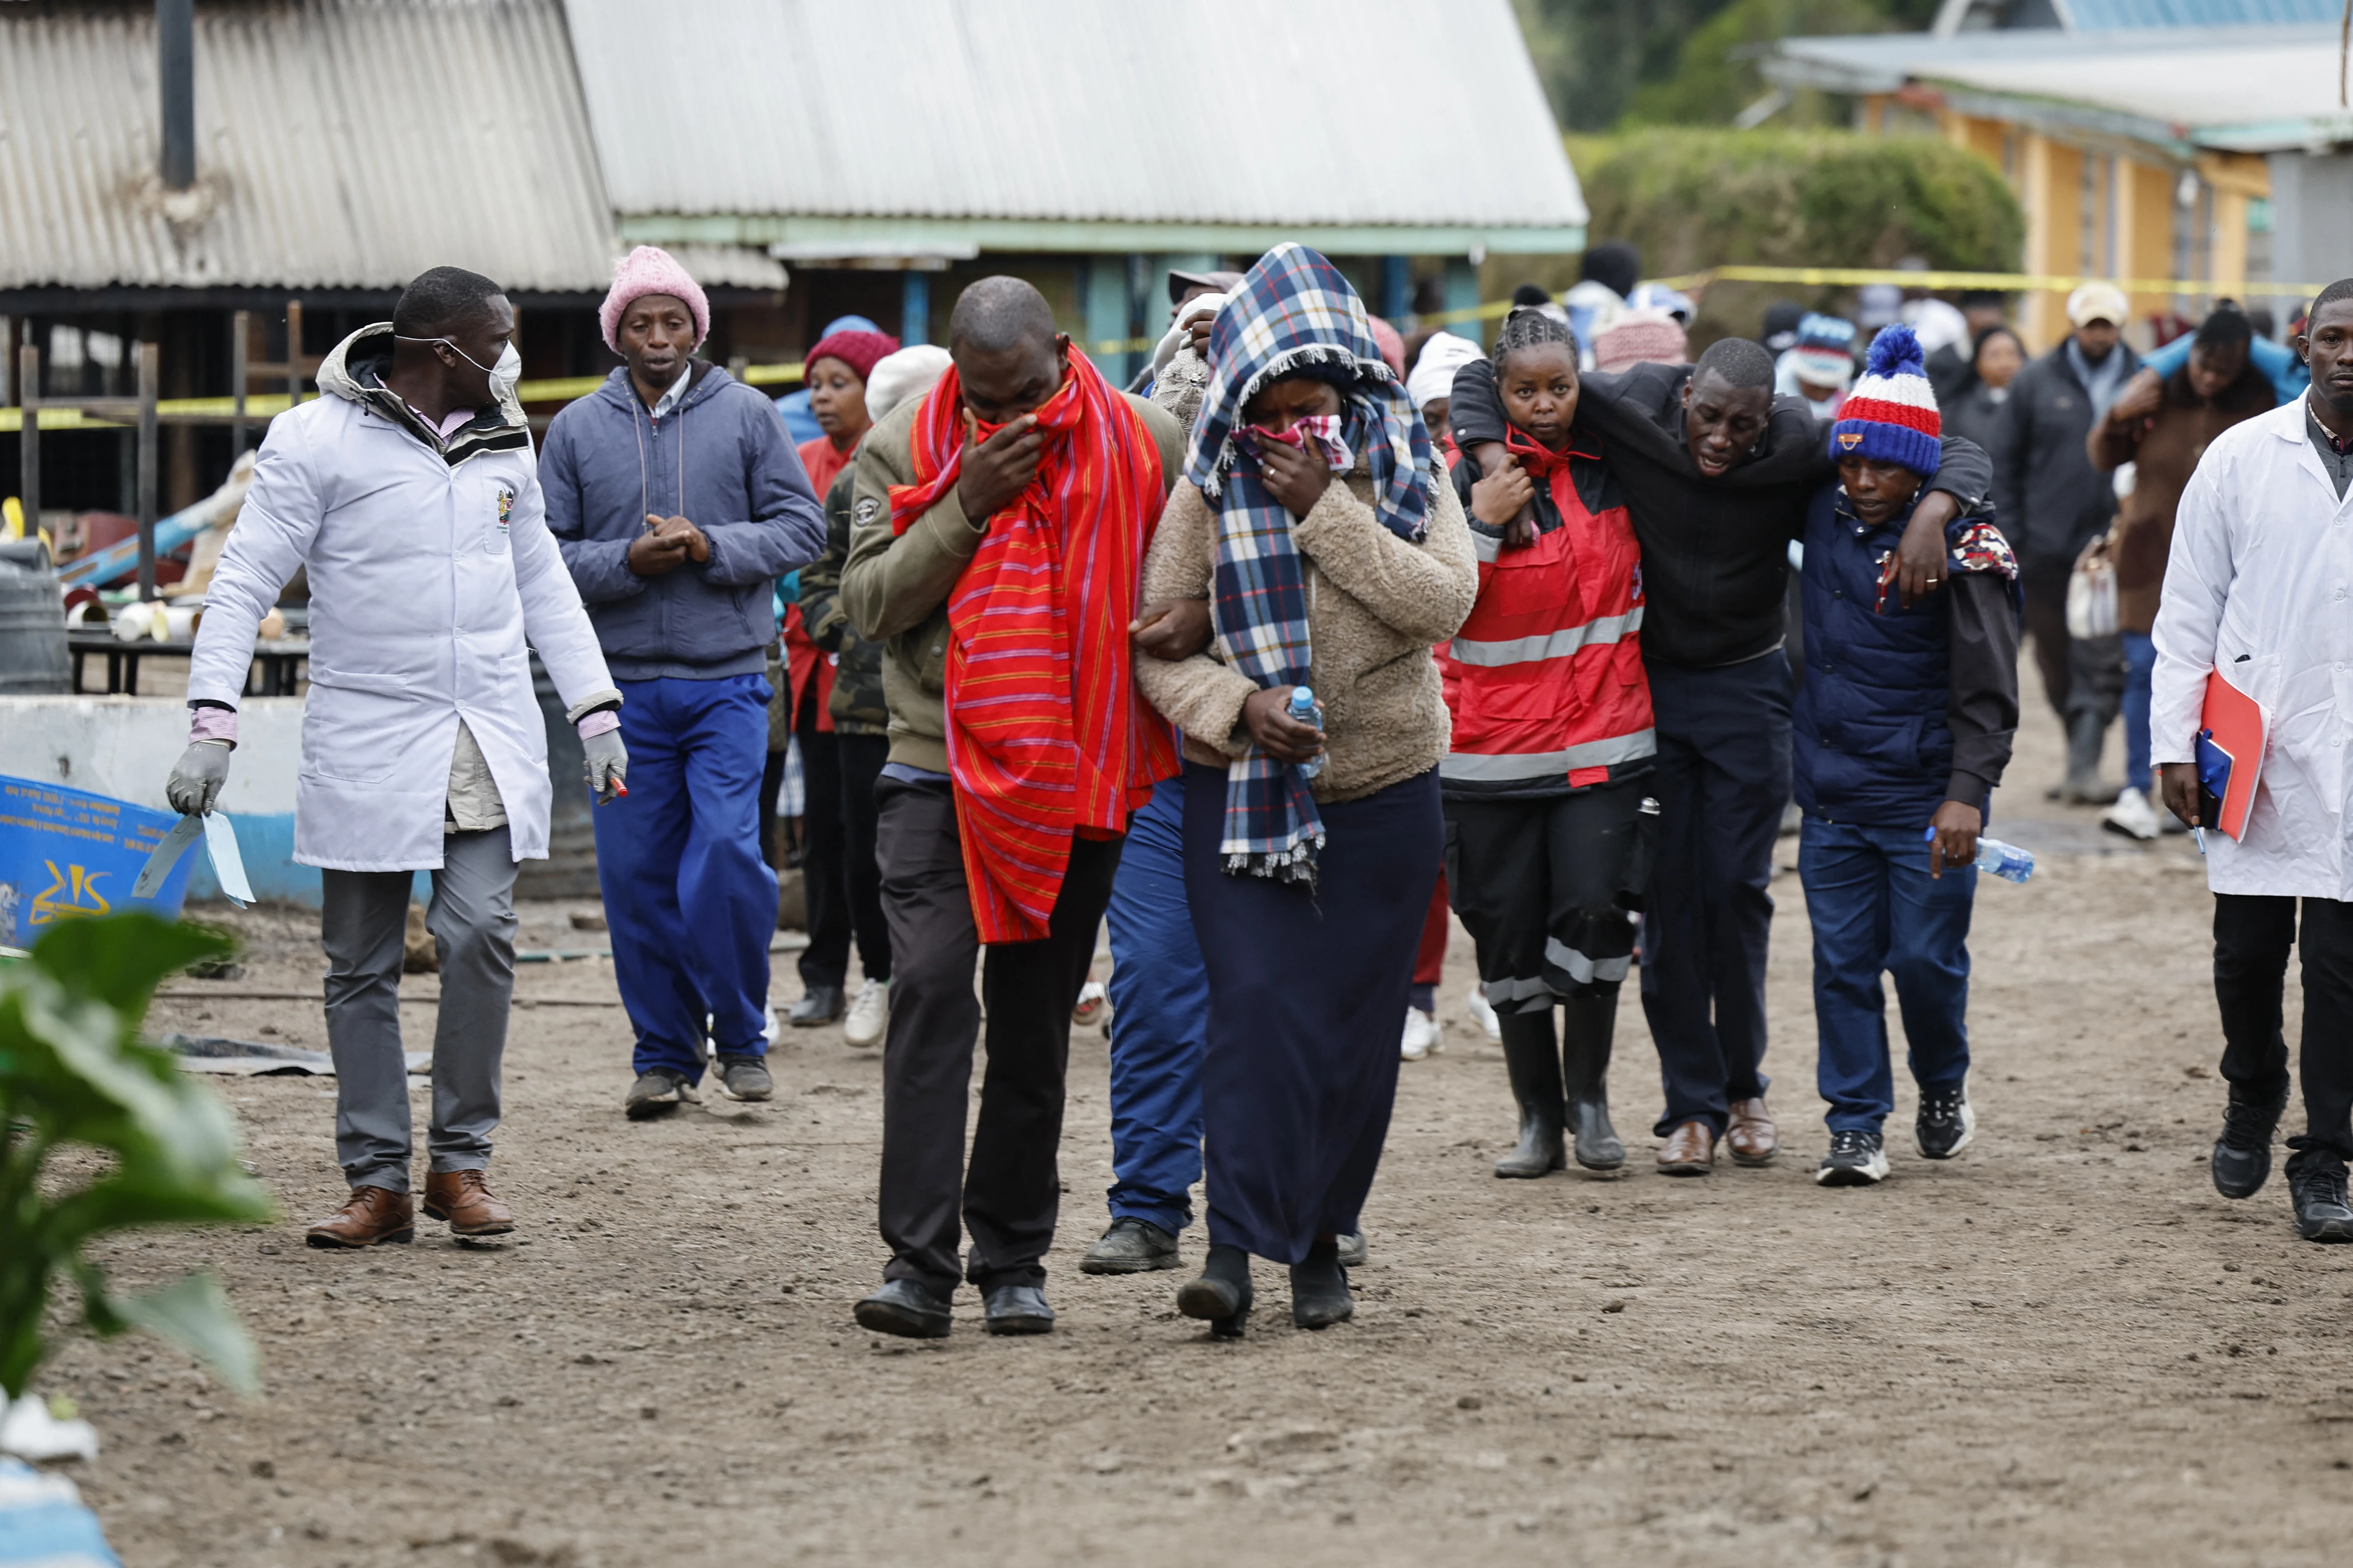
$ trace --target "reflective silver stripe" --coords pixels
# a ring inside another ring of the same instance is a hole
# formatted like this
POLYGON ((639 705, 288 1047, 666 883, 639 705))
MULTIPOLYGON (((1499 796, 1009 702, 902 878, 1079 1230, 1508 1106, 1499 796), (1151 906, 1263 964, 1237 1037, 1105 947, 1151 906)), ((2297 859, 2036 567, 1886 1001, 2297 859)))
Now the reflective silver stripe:
POLYGON ((1482 982, 1482 988, 1487 1001, 1499 1013, 1515 1013, 1548 1010, 1556 998, 1553 988, 1540 977, 1514 977, 1506 979, 1482 982))
POLYGON ((1500 536, 1492 536, 1474 530, 1472 535, 1477 559, 1482 563, 1491 563, 1498 559, 1502 542, 1500 536))
POLYGON ((1580 984, 1623 982, 1631 968, 1630 954, 1596 962, 1549 935, 1546 940, 1545 957, 1547 963, 1568 974, 1574 983, 1580 984))
POLYGON ((1487 755, 1451 752, 1440 763, 1441 777, 1467 782, 1501 782, 1560 773, 1582 767, 1605 766, 1656 754, 1655 730, 1646 729, 1630 734, 1548 752, 1487 755))
POLYGON ((1623 615, 1598 617, 1583 625, 1542 635, 1505 640, 1482 641, 1455 637, 1450 648, 1453 658, 1465 665, 1493 667, 1555 658, 1575 654, 1585 647, 1614 644, 1640 630, 1644 607, 1638 605, 1623 615))

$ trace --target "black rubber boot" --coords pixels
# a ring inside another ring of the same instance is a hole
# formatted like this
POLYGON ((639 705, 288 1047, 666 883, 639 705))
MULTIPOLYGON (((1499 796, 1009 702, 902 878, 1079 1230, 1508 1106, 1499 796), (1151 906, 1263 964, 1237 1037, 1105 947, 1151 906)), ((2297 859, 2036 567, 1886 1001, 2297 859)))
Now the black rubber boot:
POLYGON ((1312 1245, 1306 1260, 1290 1267, 1294 1325, 1302 1329, 1317 1331, 1353 1317, 1353 1300, 1345 1269, 1337 1262, 1337 1237, 1323 1237, 1312 1245))
POLYGON ((1210 1245, 1200 1276, 1178 1289, 1176 1308, 1185 1316, 1208 1321, 1213 1337, 1220 1338, 1242 1338, 1254 1295, 1247 1250, 1231 1245, 1210 1245))
POLYGON ((1609 1120, 1607 1093, 1607 1072, 1611 1058, 1618 1004, 1617 989, 1613 986, 1606 993, 1564 999, 1562 1054, 1566 1096, 1567 1124, 1574 1138, 1574 1155, 1580 1167, 1598 1172, 1616 1172, 1625 1164, 1625 1150, 1609 1120))
POLYGON ((1564 1144, 1565 1110, 1560 1057, 1550 1007, 1533 1013, 1500 1012, 1503 1046, 1511 1088, 1520 1113, 1518 1143, 1513 1152, 1496 1162, 1493 1173, 1500 1178, 1536 1179, 1567 1166, 1564 1144))

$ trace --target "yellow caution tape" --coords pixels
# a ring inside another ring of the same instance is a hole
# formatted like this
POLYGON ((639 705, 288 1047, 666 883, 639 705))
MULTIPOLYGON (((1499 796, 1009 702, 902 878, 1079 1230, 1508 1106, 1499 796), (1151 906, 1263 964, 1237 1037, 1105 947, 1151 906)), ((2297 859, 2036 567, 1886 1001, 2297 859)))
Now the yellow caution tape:
MULTIPOLYGON (((1888 268, 1837 268, 1731 265, 1644 281, 1680 290, 1703 290, 1711 282, 1786 283, 1817 287, 1851 287, 1886 282, 1907 288, 2068 292, 2088 282, 2108 282, 2128 294, 2306 298, 2319 293, 2327 284, 2198 279, 2143 279, 1967 271, 1908 271, 1888 268)), ((593 394, 606 380, 605 375, 522 382, 517 388, 519 400, 527 405, 566 403, 593 394)), ((128 428, 136 421, 124 416, 90 415, 62 405, 42 406, 38 426, 44 431, 128 428)), ((1504 318, 1514 306, 1507 298, 1418 317, 1423 328, 1504 318)), ((156 409, 160 416, 232 416, 236 410, 231 397, 160 399, 156 409)), ((804 379, 805 364, 797 362, 746 365, 738 378, 752 385, 792 384, 804 379)), ((1149 336, 1085 343, 1086 352, 1099 355, 1147 353, 1159 342, 1149 336)), ((262 423, 289 408, 288 396, 280 394, 248 396, 245 414, 262 423)), ((0 434, 22 429, 22 409, 0 406, 0 434)))

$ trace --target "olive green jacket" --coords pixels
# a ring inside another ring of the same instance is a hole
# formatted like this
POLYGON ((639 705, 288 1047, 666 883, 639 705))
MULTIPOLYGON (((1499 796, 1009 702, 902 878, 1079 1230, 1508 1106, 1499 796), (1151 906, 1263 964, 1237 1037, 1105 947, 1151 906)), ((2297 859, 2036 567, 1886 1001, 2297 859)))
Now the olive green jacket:
MULTIPOLYGON (((854 462, 849 554, 840 577, 839 600, 857 633, 882 645, 882 686, 889 714, 890 761, 927 772, 945 773, 944 676, 949 634, 945 602, 986 531, 965 518, 954 489, 897 536, 891 528, 890 489, 916 483, 910 434, 924 398, 911 398, 869 432, 854 462)), ((1184 433, 1171 415, 1142 398, 1122 394, 1151 432, 1159 450, 1165 492, 1183 474, 1184 433)))
POLYGON ((857 634, 842 603, 841 578, 849 551, 853 468, 844 467, 823 499, 828 536, 825 553, 800 571, 798 601, 807 635, 818 647, 836 656, 835 680, 828 710, 837 733, 877 735, 886 734, 889 717, 884 690, 881 646, 857 634))

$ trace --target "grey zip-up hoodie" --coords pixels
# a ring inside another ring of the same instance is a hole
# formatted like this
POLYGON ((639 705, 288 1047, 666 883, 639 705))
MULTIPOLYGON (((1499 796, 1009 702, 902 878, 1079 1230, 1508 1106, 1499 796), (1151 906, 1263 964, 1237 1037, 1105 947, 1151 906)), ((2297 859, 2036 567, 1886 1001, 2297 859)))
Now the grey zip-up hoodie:
POLYGON ((763 671, 765 648, 778 637, 773 605, 774 580, 818 558, 828 542, 823 514, 786 428, 769 399, 707 362, 693 361, 688 392, 669 416, 656 422, 638 397, 624 367, 615 369, 597 391, 559 411, 548 431, 539 466, 549 524, 596 628, 615 679, 709 679, 763 671), (626 563, 629 543, 646 531, 646 514, 684 516, 710 538, 708 563, 686 562, 666 574, 640 578, 626 563))

